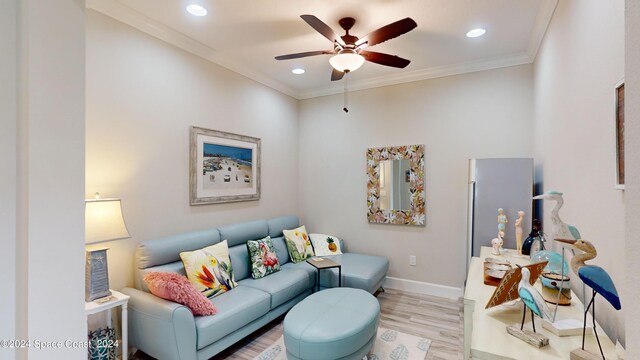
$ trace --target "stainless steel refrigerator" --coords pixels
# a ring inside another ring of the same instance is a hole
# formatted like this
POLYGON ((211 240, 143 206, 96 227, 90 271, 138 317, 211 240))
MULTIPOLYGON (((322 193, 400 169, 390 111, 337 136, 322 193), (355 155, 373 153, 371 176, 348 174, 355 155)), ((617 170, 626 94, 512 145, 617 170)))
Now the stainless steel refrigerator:
POLYGON ((523 230, 523 242, 531 231, 533 184, 533 158, 491 158, 489 159, 469 159, 468 212, 468 262, 471 256, 479 256, 481 246, 491 246, 491 240, 497 236, 498 230, 498 209, 502 208, 507 216, 507 221, 503 248, 516 249, 516 241, 515 222, 518 217, 518 211, 523 210, 525 214, 522 226, 523 230))

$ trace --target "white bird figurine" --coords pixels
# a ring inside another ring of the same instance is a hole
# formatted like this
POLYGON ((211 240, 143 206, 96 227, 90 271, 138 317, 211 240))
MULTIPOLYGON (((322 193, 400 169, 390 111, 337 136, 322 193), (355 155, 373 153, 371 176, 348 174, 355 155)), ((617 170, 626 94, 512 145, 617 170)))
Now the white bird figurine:
POLYGON ((530 283, 530 270, 525 267, 521 267, 521 272, 522 278, 518 285, 518 293, 525 306, 521 328, 521 331, 523 327, 526 314, 526 306, 532 311, 532 318, 533 330, 535 333, 535 323, 533 315, 534 313, 545 320, 552 321, 552 317, 544 299, 540 293, 530 283))
POLYGON ((563 204, 563 193, 556 191, 548 191, 543 194, 533 197, 534 200, 540 199, 547 200, 553 200, 557 202, 551 213, 551 217, 553 228, 553 239, 578 240, 582 238, 577 228, 562 221, 559 216, 559 211, 563 204))

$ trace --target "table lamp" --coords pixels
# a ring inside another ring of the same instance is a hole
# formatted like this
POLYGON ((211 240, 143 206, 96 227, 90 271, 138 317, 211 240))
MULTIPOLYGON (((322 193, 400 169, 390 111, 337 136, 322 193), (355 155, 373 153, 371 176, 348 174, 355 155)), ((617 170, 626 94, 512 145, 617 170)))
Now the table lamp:
MULTIPOLYGON (((109 199, 100 199, 99 193, 96 193, 95 199, 85 199, 85 236, 86 244, 92 244, 130 238, 126 225, 123 218, 120 199, 111 198, 109 199)), ((109 288, 107 262, 107 256, 106 252, 109 248, 100 248, 102 249, 86 250, 85 288, 85 301, 91 301, 111 295, 109 288)))

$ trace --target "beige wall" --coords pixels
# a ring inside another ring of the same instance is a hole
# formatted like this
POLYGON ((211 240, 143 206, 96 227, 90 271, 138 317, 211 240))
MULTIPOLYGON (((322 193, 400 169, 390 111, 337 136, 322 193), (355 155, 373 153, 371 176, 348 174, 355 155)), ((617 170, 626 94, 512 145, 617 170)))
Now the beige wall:
MULTIPOLYGON (((1 105, 3 115, 9 116, 2 124, 2 199, 3 243, 5 238, 5 225, 8 225, 7 246, 2 245, 3 267, 13 279, 2 283, 2 340, 19 339, 47 342, 86 341, 86 321, 84 313, 84 143, 85 139, 84 122, 85 59, 84 44, 84 1, 67 0, 54 2, 23 0, 2 2, 2 39, 2 93, 8 95, 12 105, 1 105), (13 335, 8 338, 4 336, 6 326, 13 335), (5 319, 5 311, 12 313, 13 319, 5 319), (6 26, 19 30, 4 33, 6 26), (7 64, 10 76, 4 73, 7 64), (4 191, 10 191, 9 197, 4 196, 4 191), (5 21, 5 14, 13 19, 5 21)), ((1 353, 1 358, 32 359, 86 359, 86 348, 38 348, 32 347, 18 350, 16 354, 1 353)))
POLYGON ((626 359, 640 359, 640 312, 637 311, 640 300, 640 260, 640 217, 640 167, 636 166, 640 163, 640 100, 640 3, 635 0, 627 0, 625 16, 626 31, 625 46, 626 55, 625 72, 625 112, 626 162, 627 160, 625 197, 626 205, 626 296, 622 305, 631 310, 626 312, 626 359))
MULTIPOLYGON (((613 339, 619 338, 624 341, 624 315, 628 296, 625 291, 625 224, 624 191, 614 189, 615 175, 615 123, 614 90, 616 83, 624 78, 624 1, 573 0, 559 2, 535 62, 535 135, 536 163, 544 168, 537 175, 545 190, 563 191, 565 204, 560 213, 563 220, 577 227, 584 239, 592 241, 598 249, 598 257, 592 262, 605 268, 612 277, 623 300, 623 311, 617 312, 605 301, 598 302, 598 319, 613 339)), ((545 208, 546 232, 551 231, 549 214, 552 207, 549 203, 545 208)), ((582 293, 582 286, 577 286, 575 282, 577 293, 582 293)))
MULTIPOLYGON (((0 295, 0 327, 0 339, 14 339, 16 335, 16 235, 17 224, 16 219, 17 199, 16 195, 17 177, 17 61, 18 53, 17 40, 17 1, 1 1, 0 6, 0 59, 0 122, 0 168, 4 169, 0 181, 0 237, 0 247, 3 253, 3 258, 0 262, 0 283, 2 287, 2 295, 0 295)), ((15 358, 15 350, 0 346, 0 358, 15 358)))
POLYGON ((299 199, 301 215, 309 231, 333 234, 345 238, 350 251, 388 256, 390 263, 389 276, 461 288, 466 275, 467 183, 468 159, 488 157, 529 157, 533 156, 532 125, 532 66, 524 65, 349 93, 349 114, 342 112, 343 96, 339 95, 303 100, 300 104, 300 158, 299 199), (427 223, 425 227, 368 224, 366 217, 366 183, 365 152, 367 147, 424 143, 426 147, 426 179, 427 223), (409 266, 409 255, 417 255, 417 266, 409 266))
POLYGON ((121 197, 126 222, 132 238, 107 244, 111 249, 108 255, 111 287, 118 288, 133 284, 133 252, 138 241, 237 222, 297 213, 298 147, 297 101, 276 91, 179 49, 96 12, 87 11, 87 108, 86 131, 86 195, 90 196, 97 191, 106 197, 121 197), (261 179, 262 195, 259 201, 196 206, 189 206, 189 129, 192 125, 262 138, 262 170, 261 179))

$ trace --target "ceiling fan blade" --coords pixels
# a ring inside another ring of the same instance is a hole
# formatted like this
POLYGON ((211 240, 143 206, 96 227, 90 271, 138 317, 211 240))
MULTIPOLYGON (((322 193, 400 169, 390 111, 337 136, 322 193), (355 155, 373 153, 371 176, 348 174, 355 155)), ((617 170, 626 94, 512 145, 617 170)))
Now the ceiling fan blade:
POLYGON ((367 51, 361 51, 360 54, 368 61, 376 63, 382 65, 394 67, 399 68, 405 68, 411 61, 394 55, 391 55, 383 53, 367 51))
POLYGON ((357 47, 367 42, 367 46, 373 46, 406 33, 417 27, 417 23, 413 20, 408 17, 403 19, 387 25, 376 30, 370 33, 364 37, 358 40, 355 44, 357 47))
POLYGON ((340 80, 343 78, 344 74, 344 72, 341 72, 335 69, 332 69, 331 77, 331 81, 335 81, 340 80))
POLYGON ((344 45, 341 40, 340 36, 337 35, 329 26, 313 15, 301 15, 301 18, 306 22, 313 28, 318 32, 328 39, 333 43, 337 41, 340 44, 344 45))
POLYGON ((311 56, 329 54, 334 54, 334 52, 332 51, 328 51, 322 50, 324 51, 313 51, 298 53, 284 55, 276 56, 275 59, 278 60, 284 60, 293 59, 311 56))

